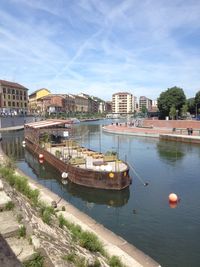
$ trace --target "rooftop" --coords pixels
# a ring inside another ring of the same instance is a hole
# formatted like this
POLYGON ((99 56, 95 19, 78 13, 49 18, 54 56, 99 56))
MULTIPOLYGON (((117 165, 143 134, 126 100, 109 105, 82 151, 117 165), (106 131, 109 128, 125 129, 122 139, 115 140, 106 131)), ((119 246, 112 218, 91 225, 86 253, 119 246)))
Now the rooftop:
POLYGON ((19 88, 29 90, 27 88, 18 83, 8 81, 4 80, 0 80, 0 85, 11 87, 15 88, 19 88))

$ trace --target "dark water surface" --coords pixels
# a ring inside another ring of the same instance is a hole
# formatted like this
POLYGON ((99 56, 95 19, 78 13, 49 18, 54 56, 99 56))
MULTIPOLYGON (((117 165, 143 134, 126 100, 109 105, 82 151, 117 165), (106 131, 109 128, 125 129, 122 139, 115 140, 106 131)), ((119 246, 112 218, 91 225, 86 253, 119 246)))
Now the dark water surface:
POLYGON ((101 132, 101 124, 108 121, 101 121, 81 125, 76 127, 76 135, 80 143, 89 147, 89 148, 105 152, 109 150, 114 150, 118 152, 121 159, 127 158, 128 162, 134 167, 138 174, 139 178, 131 171, 130 173, 133 178, 133 183, 129 188, 120 192, 112 192, 86 188, 69 183, 63 186, 59 180, 59 174, 51 167, 45 164, 40 166, 37 160, 28 152, 22 148, 21 143, 23 139, 23 132, 19 132, 7 134, 2 134, 3 138, 3 149, 10 155, 16 158, 18 167, 31 176, 52 190, 114 232, 121 236, 159 262, 162 266, 169 267, 200 267, 200 149, 199 145, 184 144, 180 143, 159 141, 158 139, 126 136, 118 136, 101 132), (168 196, 170 192, 175 192, 182 199, 176 208, 169 207, 168 196), (149 186, 144 186, 142 182, 149 182, 149 186))

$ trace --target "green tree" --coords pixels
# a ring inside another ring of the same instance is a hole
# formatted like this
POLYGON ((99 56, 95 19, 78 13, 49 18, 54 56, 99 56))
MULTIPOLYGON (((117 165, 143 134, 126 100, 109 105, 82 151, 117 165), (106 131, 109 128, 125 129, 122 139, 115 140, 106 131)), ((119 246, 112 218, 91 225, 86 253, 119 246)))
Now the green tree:
POLYGON ((200 91, 198 91, 195 96, 195 100, 194 98, 195 104, 200 104, 200 91))
POLYGON ((176 109, 174 105, 170 108, 170 110, 169 115, 172 120, 174 120, 176 117, 176 109))
POLYGON ((145 105, 142 105, 141 111, 144 116, 146 115, 148 111, 145 105))
POLYGON ((184 104, 181 109, 181 116, 184 118, 188 117, 187 116, 188 108, 187 104, 184 104))
POLYGON ((158 108, 160 112, 161 118, 164 118, 169 115, 170 109, 173 105, 174 106, 176 110, 180 110, 183 105, 185 104, 186 100, 186 98, 183 89, 175 86, 176 87, 169 88, 165 91, 161 93, 158 99, 158 108))
POLYGON ((186 103, 188 107, 188 112, 190 112, 190 114, 195 114, 195 98, 189 98, 191 99, 187 99, 186 103))
POLYGON ((195 106, 195 114, 198 115, 200 111, 200 91, 198 91, 195 96, 195 101, 194 99, 195 104, 194 102, 195 106))

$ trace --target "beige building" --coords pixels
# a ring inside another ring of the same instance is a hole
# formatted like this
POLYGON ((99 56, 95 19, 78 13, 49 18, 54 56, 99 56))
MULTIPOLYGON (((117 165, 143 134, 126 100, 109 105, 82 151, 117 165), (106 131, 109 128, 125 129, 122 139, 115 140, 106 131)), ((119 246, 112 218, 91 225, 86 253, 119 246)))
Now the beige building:
POLYGON ((0 80, 0 107, 1 113, 6 114, 16 114, 14 115, 21 114, 26 114, 28 111, 28 89, 20 84, 8 81, 2 80, 0 80))
POLYGON ((112 113, 132 113, 133 111, 133 95, 130 93, 124 92, 120 92, 112 95, 112 113))
POLYGON ((143 107, 144 107, 148 110, 146 111, 151 111, 152 109, 152 100, 144 96, 140 96, 139 101, 139 109, 141 112, 143 107))
POLYGON ((39 102, 38 100, 43 97, 49 95, 51 93, 48 89, 44 88, 40 88, 42 89, 39 89, 35 91, 29 95, 29 103, 28 105, 30 113, 37 113, 41 110, 38 110, 38 102, 39 102))
POLYGON ((75 99, 75 112, 88 112, 88 98, 84 96, 76 95, 74 95, 75 99))

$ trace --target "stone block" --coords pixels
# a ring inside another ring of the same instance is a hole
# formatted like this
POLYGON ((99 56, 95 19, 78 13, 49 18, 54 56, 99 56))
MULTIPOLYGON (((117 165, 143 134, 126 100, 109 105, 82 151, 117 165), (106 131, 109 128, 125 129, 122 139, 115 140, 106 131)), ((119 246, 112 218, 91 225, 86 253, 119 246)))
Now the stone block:
POLYGON ((7 195, 4 191, 0 191, 0 209, 4 209, 4 208, 7 203, 11 201, 11 198, 8 196, 7 195))
POLYGON ((4 187, 3 186, 2 180, 0 178, 0 191, 2 191, 4 187))

